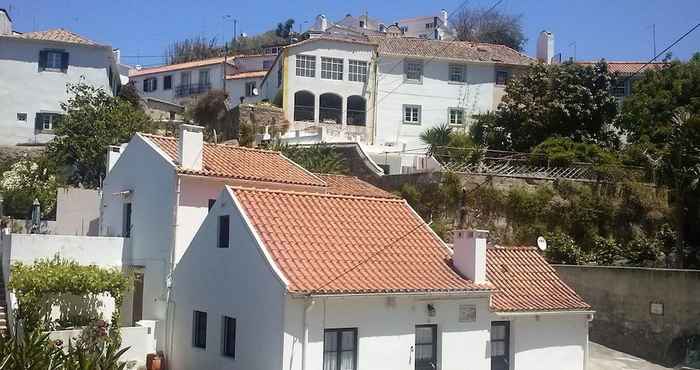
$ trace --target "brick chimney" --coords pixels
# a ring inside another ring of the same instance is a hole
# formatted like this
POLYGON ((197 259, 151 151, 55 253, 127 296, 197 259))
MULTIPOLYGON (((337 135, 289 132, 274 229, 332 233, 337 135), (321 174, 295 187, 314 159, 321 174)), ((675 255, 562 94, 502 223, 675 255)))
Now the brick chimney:
POLYGON ((453 262, 456 269, 464 276, 476 283, 482 283, 486 281, 486 250, 488 231, 480 230, 454 230, 453 247, 453 262))
POLYGON ((180 127, 178 141, 178 164, 184 169, 197 171, 202 169, 203 165, 203 127, 191 125, 183 124, 180 127))

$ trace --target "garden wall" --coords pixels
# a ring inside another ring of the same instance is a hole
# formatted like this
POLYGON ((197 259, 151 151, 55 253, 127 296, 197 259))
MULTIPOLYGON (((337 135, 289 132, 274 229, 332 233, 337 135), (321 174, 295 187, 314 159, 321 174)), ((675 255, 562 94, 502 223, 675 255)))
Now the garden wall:
POLYGON ((555 267, 564 281, 580 294, 596 311, 595 318, 590 327, 590 339, 594 342, 668 366, 675 366, 686 357, 688 338, 700 335, 700 270, 685 270, 592 266, 555 265, 555 267))

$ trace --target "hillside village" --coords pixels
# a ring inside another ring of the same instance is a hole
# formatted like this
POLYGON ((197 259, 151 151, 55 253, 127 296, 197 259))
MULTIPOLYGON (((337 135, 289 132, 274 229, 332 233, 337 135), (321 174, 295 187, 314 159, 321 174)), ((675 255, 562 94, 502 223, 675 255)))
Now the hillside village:
POLYGON ((218 46, 197 38, 172 43, 166 63, 157 66, 127 65, 116 45, 106 45, 63 28, 28 32, 17 30, 10 10, 0 8, 0 205, 1 234, 0 367, 122 369, 256 369, 323 370, 404 369, 578 370, 700 368, 700 294, 700 234, 695 227, 700 205, 697 183, 700 179, 700 50, 687 61, 656 55, 650 60, 565 60, 550 30, 511 40, 490 39, 465 25, 472 16, 488 23, 492 10, 450 12, 442 8, 430 15, 387 21, 361 14, 334 20, 321 13, 297 32, 293 19, 260 36, 238 35, 218 46), (534 56, 522 50, 525 37, 537 39, 534 56))

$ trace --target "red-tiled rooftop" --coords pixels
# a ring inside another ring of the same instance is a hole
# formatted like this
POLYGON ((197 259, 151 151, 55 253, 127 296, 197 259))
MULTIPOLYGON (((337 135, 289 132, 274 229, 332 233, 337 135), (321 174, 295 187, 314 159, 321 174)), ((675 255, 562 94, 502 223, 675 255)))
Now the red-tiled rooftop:
POLYGON ((383 198, 391 198, 398 199, 398 196, 395 195, 382 189, 353 176, 340 175, 334 174, 318 174, 314 174, 322 179, 328 186, 328 193, 339 195, 348 195, 383 198))
POLYGON ((257 71, 251 71, 241 72, 231 75, 227 75, 226 78, 228 80, 233 80, 251 78, 260 78, 264 77, 267 73, 269 71, 265 70, 261 70, 257 71))
POLYGON ((26 32, 22 33, 16 33, 9 35, 3 35, 3 37, 12 37, 16 38, 58 42, 78 44, 90 46, 104 46, 87 38, 67 30, 60 28, 56 29, 52 29, 43 31, 26 32))
POLYGON ((564 311, 591 310, 591 306, 586 303, 575 291, 565 284, 557 274, 555 269, 547 263, 535 247, 504 247, 496 246, 487 248, 487 280, 494 284, 496 288, 491 300, 491 308, 496 311, 564 311))
POLYGON ((413 212, 404 200, 393 199, 236 188, 231 188, 273 259, 289 282, 288 291, 299 294, 342 294, 487 291, 492 288, 491 284, 476 284, 462 277, 453 269, 449 249, 430 230, 423 220, 413 212))
MULTIPOLYGON (((215 57, 217 58, 212 58, 169 65, 129 70, 129 77, 135 77, 159 73, 168 72, 201 67, 224 63, 224 57, 215 57)), ((228 62, 233 61, 233 57, 228 57, 228 62)))
MULTIPOLYGON (((203 169, 198 171, 194 170, 179 169, 180 173, 196 175, 239 179, 321 187, 326 187, 325 182, 288 159, 279 152, 274 151, 254 149, 230 145, 204 143, 203 155, 203 169)), ((163 151, 173 162, 177 161, 177 138, 147 134, 140 134, 163 151)))
MULTIPOLYGON (((633 74, 637 72, 644 72, 648 70, 658 70, 668 65, 670 63, 662 62, 654 62, 650 63, 641 61, 605 61, 608 65, 608 70, 613 73, 617 72, 624 75, 629 74, 633 74)), ((575 63, 586 66, 590 66, 594 65, 599 62, 593 61, 581 61, 575 63)))

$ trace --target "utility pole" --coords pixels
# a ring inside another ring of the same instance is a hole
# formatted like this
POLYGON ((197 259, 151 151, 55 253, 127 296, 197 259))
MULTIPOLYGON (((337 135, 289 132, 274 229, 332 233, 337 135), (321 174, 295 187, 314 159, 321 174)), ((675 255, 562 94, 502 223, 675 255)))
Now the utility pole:
POLYGON ((656 24, 652 24, 652 29, 653 47, 653 53, 654 57, 657 53, 656 44, 656 42, 655 25, 656 24))

